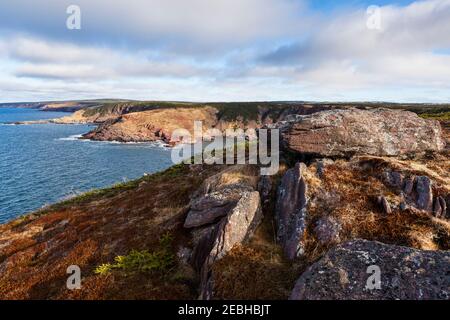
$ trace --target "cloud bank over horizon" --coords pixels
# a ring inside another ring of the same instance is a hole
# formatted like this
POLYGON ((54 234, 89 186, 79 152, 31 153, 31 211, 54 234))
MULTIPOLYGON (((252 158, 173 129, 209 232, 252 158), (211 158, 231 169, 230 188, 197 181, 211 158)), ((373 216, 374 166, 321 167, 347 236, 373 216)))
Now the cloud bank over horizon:
POLYGON ((387 101, 410 102, 450 102, 450 0, 389 1, 273 0, 132 0, 125 1, 88 0, 17 0, 0 4, 0 102, 102 98, 121 98, 149 100, 220 101, 304 100, 311 101, 387 101), (81 8, 81 30, 66 29, 67 9, 73 3, 81 8), (374 17, 366 8, 376 4, 377 29, 368 27, 368 20, 374 17))

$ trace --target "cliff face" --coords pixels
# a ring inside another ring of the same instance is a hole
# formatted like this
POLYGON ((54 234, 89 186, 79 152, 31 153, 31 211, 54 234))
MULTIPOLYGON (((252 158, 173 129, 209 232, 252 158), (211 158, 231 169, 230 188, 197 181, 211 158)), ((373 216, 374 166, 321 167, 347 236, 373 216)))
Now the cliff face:
POLYGON ((193 135, 194 121, 202 121, 205 128, 211 128, 217 125, 217 121, 216 114, 217 110, 207 107, 194 109, 182 108, 146 111, 126 114, 114 119, 105 122, 91 132, 83 136, 87 139, 106 141, 137 142, 141 142, 162 140, 166 142, 172 142, 172 133, 177 129, 182 128, 187 130, 193 135))
POLYGON ((246 110, 249 106, 245 104, 240 105, 224 106, 215 104, 195 105, 166 105, 160 106, 130 105, 126 104, 99 110, 86 110, 75 113, 72 117, 68 117, 58 120, 64 123, 73 123, 77 122, 88 123, 100 123, 98 128, 84 135, 84 138, 101 141, 144 142, 161 140, 167 143, 176 143, 171 136, 175 129, 186 129, 193 135, 194 121, 202 121, 205 130, 214 128, 224 131, 228 129, 246 129, 251 128, 255 129, 284 120, 294 114, 310 114, 324 110, 325 106, 296 105, 292 106, 280 104, 267 106, 263 105, 252 105, 251 110, 246 110))
MULTIPOLYGON (((278 174, 272 177, 261 177, 257 165, 212 166, 202 165, 180 165, 161 173, 69 200, 0 227, 0 299, 193 299, 197 298, 234 299, 347 299, 351 298, 378 299, 408 298, 413 299, 448 299, 450 283, 445 275, 449 266, 450 232, 450 156, 448 151, 436 148, 426 152, 395 157, 359 154, 349 159, 336 156, 334 160, 317 157, 301 163, 305 158, 301 151, 289 150, 278 174), (374 264, 381 268, 383 291, 366 291, 367 267, 374 264), (81 290, 70 290, 66 288, 67 268, 72 265, 79 265, 82 275, 81 290), (436 261, 432 272, 422 272, 427 264, 436 261)), ((195 117, 221 116, 213 110, 198 109, 195 117)), ((147 119, 166 125, 164 116, 156 118, 157 112, 150 112, 147 119)), ((192 109, 172 111, 186 118, 192 109)), ((403 133, 393 131, 388 133, 394 142, 403 133)), ((366 150, 371 140, 360 140, 361 150, 366 150)), ((134 118, 134 112, 122 116, 134 118)), ((353 139, 341 141, 352 145, 353 139)))
MULTIPOLYGON (((344 109, 355 107, 362 109, 373 109, 379 105, 373 104, 352 105, 348 104, 318 104, 265 102, 257 103, 191 103, 169 102, 123 102, 119 103, 106 103, 84 108, 75 112, 73 115, 57 119, 50 120, 50 122, 63 124, 80 123, 93 123, 100 126, 87 134, 83 138, 101 141, 146 142, 161 140, 167 143, 172 143, 171 136, 174 129, 186 129, 192 133, 192 129, 194 120, 204 121, 205 129, 215 128, 223 131, 230 128, 254 129, 288 120, 295 116, 311 115, 325 110, 344 109)), ((416 112, 424 112, 430 108, 419 106, 404 106, 416 112)), ((394 109, 402 108, 402 105, 386 105, 386 107, 394 109)), ((430 110, 440 111, 443 107, 438 107, 430 110)))

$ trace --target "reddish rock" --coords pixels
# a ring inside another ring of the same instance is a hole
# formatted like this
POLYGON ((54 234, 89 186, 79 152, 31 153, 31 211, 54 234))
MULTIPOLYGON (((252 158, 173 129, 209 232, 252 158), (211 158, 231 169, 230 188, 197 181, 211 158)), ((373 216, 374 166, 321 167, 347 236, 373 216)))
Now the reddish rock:
POLYGON ((299 116, 294 120, 280 126, 282 130, 282 146, 292 152, 317 155, 328 157, 344 157, 354 155, 396 156, 427 151, 439 151, 444 149, 445 144, 442 137, 442 130, 438 121, 428 120, 423 119, 411 112, 382 109, 366 110, 348 109, 346 110, 335 110, 325 111, 306 116, 299 116))

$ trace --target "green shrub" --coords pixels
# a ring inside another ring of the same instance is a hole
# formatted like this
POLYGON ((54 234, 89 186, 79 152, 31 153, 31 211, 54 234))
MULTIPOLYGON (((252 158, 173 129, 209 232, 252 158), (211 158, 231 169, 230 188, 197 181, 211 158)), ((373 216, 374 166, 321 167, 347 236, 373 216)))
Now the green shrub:
POLYGON ((132 249, 128 255, 115 257, 114 262, 100 265, 94 271, 96 274, 103 275, 109 274, 112 270, 120 270, 128 272, 166 272, 174 265, 175 259, 171 249, 173 238, 170 234, 164 234, 160 240, 160 248, 154 252, 150 252, 147 250, 140 251, 132 249))
POLYGON ((444 121, 450 121, 450 110, 449 112, 433 113, 426 113, 420 114, 420 118, 421 117, 425 119, 432 119, 444 121))

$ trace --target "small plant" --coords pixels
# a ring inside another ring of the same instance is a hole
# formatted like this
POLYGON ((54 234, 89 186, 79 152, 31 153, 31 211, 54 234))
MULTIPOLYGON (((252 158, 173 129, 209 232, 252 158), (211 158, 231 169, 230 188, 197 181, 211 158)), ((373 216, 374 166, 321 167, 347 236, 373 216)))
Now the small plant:
POLYGON ((106 275, 110 273, 113 268, 113 265, 111 264, 103 264, 99 266, 94 270, 95 274, 104 275, 106 275))
POLYGON ((173 266, 175 259, 171 249, 173 238, 170 234, 165 234, 160 239, 160 247, 157 251, 151 252, 147 250, 140 251, 136 250, 132 250, 127 256, 118 256, 114 258, 115 263, 111 264, 112 263, 103 264, 99 266, 94 270, 95 274, 106 275, 115 270, 121 270, 129 272, 166 272, 173 266))

